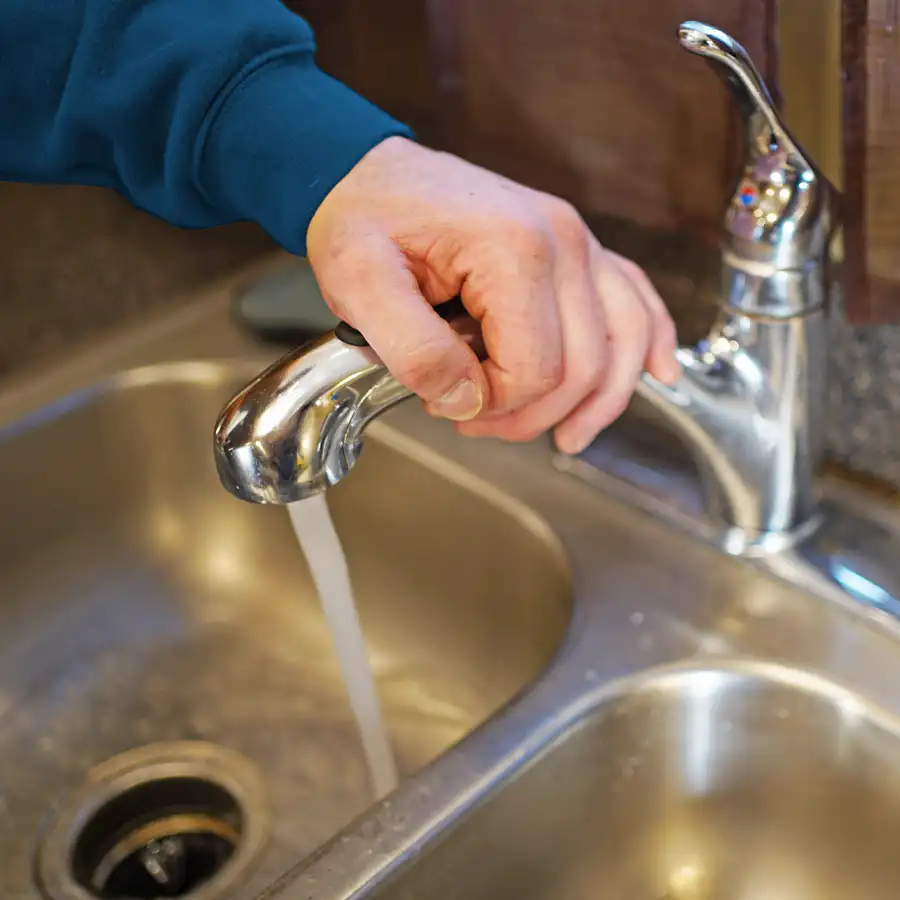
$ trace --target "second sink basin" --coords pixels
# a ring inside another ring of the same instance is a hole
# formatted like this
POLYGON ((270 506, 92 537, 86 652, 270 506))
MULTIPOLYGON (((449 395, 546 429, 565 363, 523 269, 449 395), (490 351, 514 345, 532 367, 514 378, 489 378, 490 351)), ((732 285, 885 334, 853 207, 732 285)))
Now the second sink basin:
MULTIPOLYGON (((85 882, 110 880, 118 831, 167 812, 167 798, 131 788, 169 770, 181 772, 184 804, 214 833, 197 853, 213 854, 234 830, 266 835, 241 894, 251 896, 361 813, 372 801, 363 757, 332 644, 308 570, 282 507, 257 507, 235 500, 219 486, 212 457, 212 427, 223 402, 258 368, 202 363, 153 366, 116 375, 11 422, 0 433, 0 490, 5 525, 0 549, 0 896, 37 899, 33 863, 48 840, 45 891, 53 897, 113 896, 111 883, 78 895, 85 882), (205 772, 219 782, 226 776, 251 798, 240 815, 201 783, 205 772), (72 831, 93 814, 110 817, 109 833, 78 840, 72 831), (221 750, 239 753, 244 765, 233 766, 221 750), (125 791, 119 811, 103 807, 125 791)), ((528 512, 384 430, 376 430, 353 477, 328 495, 348 559, 391 740, 403 774, 414 772, 484 720, 541 672, 560 643, 572 608, 566 567, 554 540, 528 512)))
POLYGON ((896 895, 900 869, 895 837, 900 827, 900 740, 894 720, 886 721, 851 694, 809 675, 780 667, 737 663, 681 669, 644 675, 608 699, 506 782, 394 879, 370 896, 385 900, 439 897, 443 900, 584 900, 847 900, 888 900, 896 895))

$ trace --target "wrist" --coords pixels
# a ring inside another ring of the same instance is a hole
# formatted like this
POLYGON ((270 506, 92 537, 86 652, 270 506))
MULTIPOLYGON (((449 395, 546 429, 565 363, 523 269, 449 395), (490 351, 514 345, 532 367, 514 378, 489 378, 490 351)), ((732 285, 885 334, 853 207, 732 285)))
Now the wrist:
POLYGON ((406 127, 316 67, 307 47, 260 60, 245 69, 224 92, 209 116, 201 139, 195 178, 210 202, 235 217, 258 222, 284 249, 305 256, 308 226, 323 200, 372 149, 396 136, 411 134, 406 127))

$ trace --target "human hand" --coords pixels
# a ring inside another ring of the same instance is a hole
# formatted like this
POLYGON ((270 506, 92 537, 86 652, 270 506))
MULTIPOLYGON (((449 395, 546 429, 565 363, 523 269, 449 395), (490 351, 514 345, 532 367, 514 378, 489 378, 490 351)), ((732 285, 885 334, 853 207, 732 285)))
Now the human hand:
POLYGON ((307 235, 308 257, 324 298, 334 314, 360 331, 396 379, 422 398, 429 413, 455 419, 460 433, 526 441, 555 426, 556 443, 563 452, 578 453, 623 412, 644 369, 665 383, 678 378, 675 329, 668 312, 646 275, 636 264, 601 247, 575 210, 562 200, 515 183, 454 156, 426 148, 404 138, 392 137, 372 149, 328 195, 311 221, 307 235), (431 307, 458 295, 481 327, 488 358, 481 363, 471 349, 431 307))

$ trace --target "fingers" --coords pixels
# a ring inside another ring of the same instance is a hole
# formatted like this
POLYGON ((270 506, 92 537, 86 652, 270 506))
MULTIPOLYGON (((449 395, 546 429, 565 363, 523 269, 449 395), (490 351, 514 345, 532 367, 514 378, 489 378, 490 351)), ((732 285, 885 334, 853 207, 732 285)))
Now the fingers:
POLYGON ((492 436, 514 441, 530 440, 552 427, 571 413, 600 384, 606 361, 606 327, 604 309, 597 296, 597 290, 592 277, 587 228, 576 212, 566 205, 561 204, 555 215, 556 232, 560 239, 557 253, 554 279, 555 299, 561 319, 564 371, 559 386, 530 403, 507 413, 486 412, 475 420, 459 427, 460 432, 472 436, 492 436))
POLYGON ((627 267, 622 267, 617 256, 602 249, 598 243, 591 246, 591 265, 597 290, 605 306, 609 358, 606 372, 601 384, 555 430, 556 443, 563 452, 576 453, 581 451, 605 428, 618 418, 628 404, 656 339, 654 328, 658 314, 646 300, 645 293, 633 279, 627 267))
POLYGON ((660 380, 671 380, 678 374, 673 360, 674 330, 663 305, 644 274, 634 264, 602 250, 573 209, 564 202, 516 184, 459 159, 401 139, 388 139, 372 149, 326 197, 306 229, 308 256, 326 300, 336 314, 360 330, 397 379, 425 400, 428 411, 464 422, 468 431, 522 440, 556 425, 561 448, 578 450, 623 410, 645 365, 660 380), (480 322, 488 358, 483 364, 427 302, 449 299, 449 289, 460 292, 467 309, 480 322))
POLYGON ((560 384, 534 401, 509 412, 486 409, 480 416, 457 427, 461 433, 472 436, 489 436, 525 442, 560 423, 556 430, 557 445, 565 452, 579 452, 604 428, 611 424, 624 410, 645 367, 660 380, 672 382, 681 374, 674 355, 676 344, 675 329, 665 305, 642 270, 634 263, 601 247, 572 208, 555 201, 550 213, 556 244, 554 275, 555 302, 561 319, 564 367, 560 384))
POLYGON ((618 267, 623 274, 637 290, 644 305, 651 317, 651 342, 645 366, 646 370, 658 380, 671 384, 681 376, 681 369, 674 354, 677 348, 677 334, 673 320, 667 308, 646 273, 634 262, 606 249, 606 254, 618 267))
POLYGON ((461 291, 463 301, 470 314, 480 321, 488 358, 483 365, 491 396, 490 412, 495 417, 523 407, 554 390, 561 383, 563 375, 563 342, 560 312, 557 306, 554 280, 555 246, 539 218, 524 216, 490 223, 491 233, 480 246, 478 256, 467 264, 468 274, 461 291))
POLYGON ((377 239, 353 241, 352 250, 333 254, 316 265, 315 274, 324 298, 334 313, 360 331, 397 380, 424 400, 429 412, 461 422, 477 415, 485 403, 489 391, 479 359, 447 322, 440 318, 423 296, 402 252, 393 242, 377 239))

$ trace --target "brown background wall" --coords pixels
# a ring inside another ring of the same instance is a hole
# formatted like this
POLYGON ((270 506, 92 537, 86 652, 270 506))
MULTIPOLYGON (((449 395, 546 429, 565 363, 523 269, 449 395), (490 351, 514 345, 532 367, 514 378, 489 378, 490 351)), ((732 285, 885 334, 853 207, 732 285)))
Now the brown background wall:
POLYGON ((773 0, 637 0, 626 3, 595 3, 584 0, 395 0, 389 4, 344 0, 337 10, 322 3, 294 0, 289 4, 316 24, 325 68, 396 114, 412 120, 428 140, 517 179, 568 197, 589 215, 620 216, 654 228, 691 231, 713 241, 741 156, 731 99, 706 65, 680 48, 675 33, 678 22, 689 17, 706 19, 741 38, 763 71, 774 71, 773 0))
POLYGON ((843 37, 842 60, 844 72, 843 117, 844 184, 847 196, 845 233, 848 295, 853 298, 853 315, 856 320, 876 322, 900 321, 900 2, 896 0, 843 0, 841 13, 843 37))

